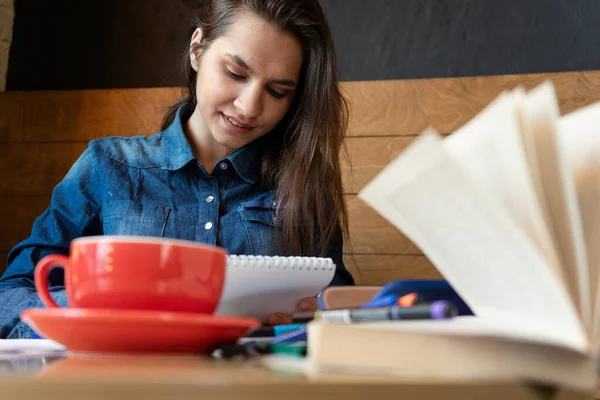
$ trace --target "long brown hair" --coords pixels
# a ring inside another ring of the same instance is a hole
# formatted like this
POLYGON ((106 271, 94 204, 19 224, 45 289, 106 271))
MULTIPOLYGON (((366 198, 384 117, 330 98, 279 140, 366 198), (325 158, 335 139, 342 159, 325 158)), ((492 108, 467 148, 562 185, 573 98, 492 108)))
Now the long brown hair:
POLYGON ((239 12, 249 12, 294 35, 302 45, 304 54, 299 86, 294 101, 287 114, 274 130, 259 140, 264 140, 265 146, 261 171, 262 184, 266 187, 276 189, 278 204, 277 214, 283 220, 283 252, 287 254, 324 255, 335 236, 342 233, 348 243, 348 216, 342 188, 341 166, 342 156, 347 154, 344 139, 348 123, 348 104, 339 88, 337 64, 334 45, 329 27, 321 7, 317 0, 210 0, 195 23, 203 32, 202 42, 186 51, 187 97, 170 108, 163 119, 162 130, 171 124, 179 107, 184 106, 190 113, 196 106, 196 73, 189 65, 189 52, 200 52, 209 47, 215 39, 223 35, 239 12))

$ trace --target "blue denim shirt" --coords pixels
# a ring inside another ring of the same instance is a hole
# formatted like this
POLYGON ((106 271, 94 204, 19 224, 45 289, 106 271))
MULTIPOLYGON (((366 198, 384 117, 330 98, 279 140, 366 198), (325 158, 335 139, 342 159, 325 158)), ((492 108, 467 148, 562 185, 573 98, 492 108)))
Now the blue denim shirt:
MULTIPOLYGON (((275 219, 275 191, 263 189, 259 183, 259 159, 261 151, 259 140, 254 142, 218 162, 212 174, 208 174, 196 158, 186 138, 180 109, 173 124, 164 131, 148 137, 110 137, 92 141, 65 177, 53 190, 51 204, 35 221, 30 237, 17 245, 8 255, 6 271, 0 280, 0 338, 22 338, 31 336, 30 328, 19 320, 19 313, 24 309, 43 306, 34 288, 33 273, 35 265, 43 256, 55 253, 68 254, 70 241, 78 237, 94 235, 140 235, 184 239, 223 247, 231 254, 278 255, 276 235, 281 233, 281 222, 275 219)), ((342 238, 340 234, 331 245, 327 256, 332 258, 338 269, 330 285, 353 284, 353 277, 347 272, 342 259, 342 238)), ((67 306, 62 270, 55 270, 50 275, 51 292, 59 304, 67 306)))

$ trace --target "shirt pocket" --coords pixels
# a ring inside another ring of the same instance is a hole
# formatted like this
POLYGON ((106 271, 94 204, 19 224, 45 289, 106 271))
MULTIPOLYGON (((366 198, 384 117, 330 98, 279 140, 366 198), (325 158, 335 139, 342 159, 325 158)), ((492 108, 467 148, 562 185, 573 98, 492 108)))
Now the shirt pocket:
POLYGON ((282 239, 281 234, 283 225, 283 221, 280 217, 276 215, 276 204, 271 201, 254 200, 246 202, 240 204, 240 213, 246 232, 247 239, 249 242, 249 246, 253 255, 276 255, 280 253, 278 250, 282 239))
POLYGON ((167 224, 171 211, 170 207, 128 200, 113 200, 104 204, 103 213, 103 227, 105 235, 126 235, 141 236, 164 237, 167 224))

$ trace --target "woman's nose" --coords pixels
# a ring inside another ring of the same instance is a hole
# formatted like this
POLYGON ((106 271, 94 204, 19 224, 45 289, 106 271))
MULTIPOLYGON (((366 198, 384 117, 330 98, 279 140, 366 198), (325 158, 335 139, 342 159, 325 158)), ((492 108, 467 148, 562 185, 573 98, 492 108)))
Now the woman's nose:
POLYGON ((242 113, 245 118, 249 119, 253 119, 259 116, 262 112, 262 90, 259 88, 254 86, 250 86, 241 91, 241 92, 234 102, 234 106, 242 113))

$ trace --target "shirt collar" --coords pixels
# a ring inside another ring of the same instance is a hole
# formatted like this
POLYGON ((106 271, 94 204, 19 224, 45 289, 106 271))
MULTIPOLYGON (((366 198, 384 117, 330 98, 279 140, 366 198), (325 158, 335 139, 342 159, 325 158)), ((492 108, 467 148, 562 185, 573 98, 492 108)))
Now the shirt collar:
POLYGON ((244 180, 254 185, 259 179, 261 165, 261 161, 260 157, 262 152, 260 144, 261 140, 256 140, 241 148, 226 158, 234 167, 238 175, 244 180))
MULTIPOLYGON (((196 158, 194 153, 186 137, 183 124, 189 117, 191 113, 185 110, 185 106, 181 106, 177 111, 173 123, 163 132, 163 139, 164 165, 166 169, 173 170, 178 170, 196 158)), ((262 152, 261 140, 255 140, 244 147, 239 149, 232 154, 221 161, 228 160, 233 166, 239 176, 244 180, 254 185, 259 180, 261 163, 260 157, 262 152)))
POLYGON ((163 136, 164 169, 177 170, 181 168, 191 161, 196 159, 195 155, 186 137, 183 125, 182 115, 184 106, 180 106, 173 121, 165 130, 163 136))

